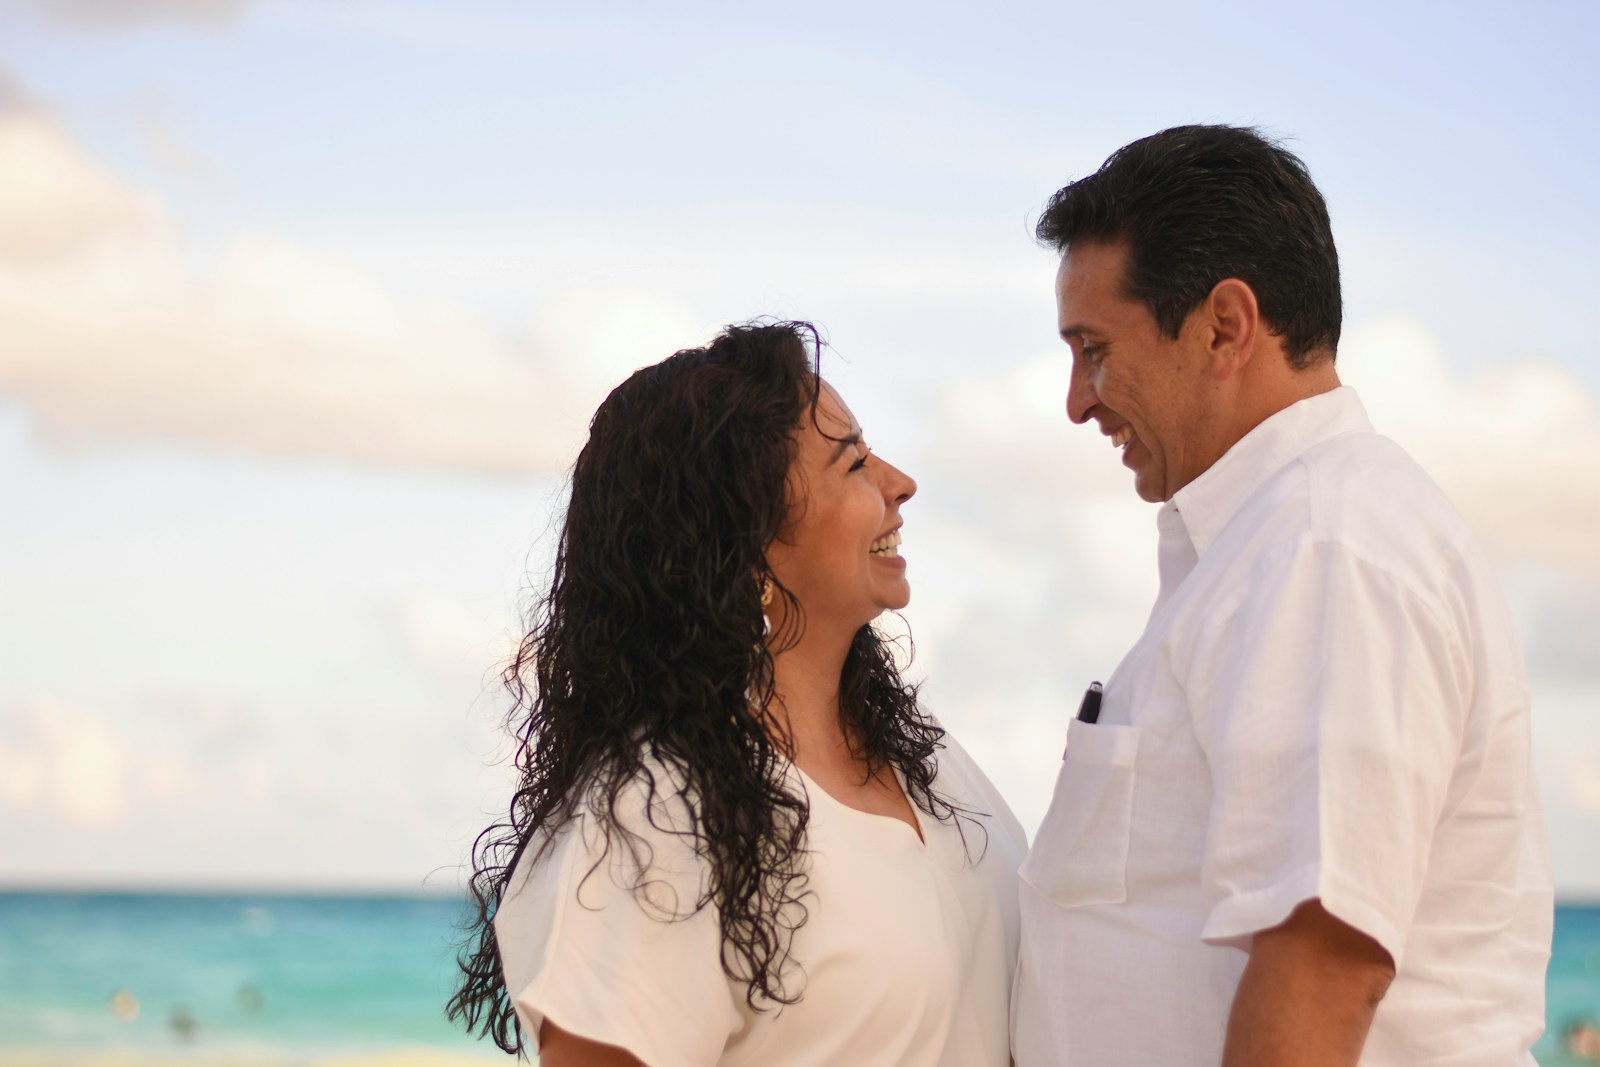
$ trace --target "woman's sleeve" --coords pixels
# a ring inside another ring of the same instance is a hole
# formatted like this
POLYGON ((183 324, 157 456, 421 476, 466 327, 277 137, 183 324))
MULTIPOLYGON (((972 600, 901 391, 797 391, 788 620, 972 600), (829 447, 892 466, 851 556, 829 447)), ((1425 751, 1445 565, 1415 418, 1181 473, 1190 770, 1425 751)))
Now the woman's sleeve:
POLYGON ((626 1049, 649 1067, 703 1067, 715 1063, 740 1020, 733 989, 721 966, 721 935, 717 909, 711 902, 695 911, 709 876, 705 861, 695 853, 682 800, 675 794, 657 797, 646 811, 645 788, 635 785, 618 797, 615 816, 636 838, 607 841, 595 816, 581 813, 534 863, 518 865, 494 921, 508 993, 529 1041, 536 1047, 539 1026, 545 1019, 575 1035, 626 1049))

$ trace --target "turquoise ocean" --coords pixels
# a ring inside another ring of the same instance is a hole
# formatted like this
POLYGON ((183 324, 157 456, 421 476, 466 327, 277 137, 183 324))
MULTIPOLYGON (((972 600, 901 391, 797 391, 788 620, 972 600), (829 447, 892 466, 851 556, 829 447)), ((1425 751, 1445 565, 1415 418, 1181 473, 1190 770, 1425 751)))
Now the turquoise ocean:
POLYGON ((442 1009, 453 980, 454 946, 465 906, 459 897, 241 894, 0 892, 0 1065, 189 1064, 456 1063, 475 1054, 513 1063, 491 1045, 471 1040, 445 1020, 442 1009))
MULTIPOLYGON (((186 1064, 453 1064, 506 1057, 460 1033, 443 1019, 442 1006, 453 980, 453 952, 464 905, 454 897, 72 893, 0 892, 0 1065, 186 1064)), ((1549 1030, 1536 1052, 1546 1067, 1585 1063, 1562 1051, 1562 1033, 1583 1022, 1600 1023, 1600 906, 1563 905, 1557 909, 1555 943, 1548 984, 1549 1030)))

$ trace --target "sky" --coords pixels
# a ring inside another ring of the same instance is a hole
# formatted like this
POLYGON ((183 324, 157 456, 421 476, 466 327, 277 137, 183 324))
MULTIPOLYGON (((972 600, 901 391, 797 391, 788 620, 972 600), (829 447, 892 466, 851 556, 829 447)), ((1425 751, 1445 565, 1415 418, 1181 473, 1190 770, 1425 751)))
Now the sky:
POLYGON ((926 703, 989 772, 1031 832, 1046 809, 1067 719, 1088 680, 1106 677, 1139 633, 1155 591, 1155 515, 1103 439, 1063 415, 1068 352, 1055 335, 1052 257, 1029 237, 1045 198, 1131 139, 1186 121, 1257 124, 1303 156, 1328 199, 1342 258, 1346 319, 1338 365, 1376 422, 1433 473, 1489 547, 1522 633, 1534 709, 1536 766, 1550 820, 1559 892, 1600 897, 1600 352, 1592 331, 1596 270, 1600 8, 1591 3, 1349 3, 1296 12, 1276 4, 596 4, 565 13, 537 3, 395 0, 0 0, 0 885, 455 888, 470 840, 508 798, 497 674, 551 553, 567 469, 598 400, 630 371, 759 314, 817 321, 832 345, 824 365, 879 451, 920 481, 902 532, 915 596, 905 615, 926 703))

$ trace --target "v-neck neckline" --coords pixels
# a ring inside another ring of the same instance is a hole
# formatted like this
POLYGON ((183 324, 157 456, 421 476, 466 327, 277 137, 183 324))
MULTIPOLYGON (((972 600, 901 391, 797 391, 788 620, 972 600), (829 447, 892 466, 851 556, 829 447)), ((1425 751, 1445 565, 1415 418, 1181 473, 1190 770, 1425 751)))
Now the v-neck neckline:
POLYGON ((809 795, 820 792, 832 806, 874 822, 884 822, 897 825, 903 832, 911 833, 919 849, 926 852, 928 848, 928 833, 919 808, 911 800, 903 778, 898 769, 891 766, 892 772, 915 822, 914 826, 899 817, 867 811, 849 804, 835 796, 806 772, 796 762, 789 765, 797 772, 809 795))

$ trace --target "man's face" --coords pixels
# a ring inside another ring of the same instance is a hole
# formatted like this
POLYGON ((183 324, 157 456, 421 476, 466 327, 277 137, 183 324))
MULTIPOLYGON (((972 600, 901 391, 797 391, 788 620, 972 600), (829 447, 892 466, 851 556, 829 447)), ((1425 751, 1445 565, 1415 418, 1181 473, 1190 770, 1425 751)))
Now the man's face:
POLYGON ((1227 447, 1217 445, 1220 413, 1213 410, 1217 383, 1207 375, 1207 361, 1191 316, 1176 340, 1165 338, 1147 307, 1123 294, 1125 247, 1120 243, 1073 244, 1062 259, 1056 282, 1060 333, 1072 350, 1072 372, 1066 403, 1069 419, 1080 424, 1093 420, 1121 451, 1123 463, 1134 471, 1136 492, 1146 501, 1163 502, 1209 467, 1227 447))

